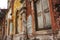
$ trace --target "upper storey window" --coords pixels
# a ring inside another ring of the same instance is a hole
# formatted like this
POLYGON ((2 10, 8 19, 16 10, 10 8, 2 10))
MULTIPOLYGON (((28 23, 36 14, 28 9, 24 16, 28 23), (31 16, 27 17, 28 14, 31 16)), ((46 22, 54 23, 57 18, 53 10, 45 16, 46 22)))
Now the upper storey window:
POLYGON ((50 16, 49 5, 48 0, 40 0, 36 1, 34 6, 35 8, 35 12, 36 16, 35 14, 36 19, 37 27, 36 25, 37 30, 44 29, 50 29, 51 27, 51 21, 50 16))

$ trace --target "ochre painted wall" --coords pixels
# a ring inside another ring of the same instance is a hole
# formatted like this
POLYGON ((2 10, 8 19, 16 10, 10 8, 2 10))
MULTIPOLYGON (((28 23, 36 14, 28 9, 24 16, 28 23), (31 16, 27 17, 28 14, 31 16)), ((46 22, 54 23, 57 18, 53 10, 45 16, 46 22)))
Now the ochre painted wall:
POLYGON ((15 25, 16 21, 15 23, 16 19, 16 11, 20 9, 20 4, 21 6, 20 0, 15 0, 14 2, 13 11, 12 15, 13 19, 13 34, 15 34, 15 29, 16 27, 15 25))

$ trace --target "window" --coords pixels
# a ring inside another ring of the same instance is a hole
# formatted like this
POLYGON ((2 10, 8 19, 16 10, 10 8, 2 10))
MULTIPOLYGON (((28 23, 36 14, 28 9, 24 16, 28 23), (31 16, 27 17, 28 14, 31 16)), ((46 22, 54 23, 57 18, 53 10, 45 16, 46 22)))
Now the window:
POLYGON ((36 28, 37 30, 44 29, 51 29, 51 22, 49 9, 49 5, 48 0, 39 0, 35 2, 34 1, 35 13, 36 24, 36 28))
POLYGON ((21 14, 20 16, 19 12, 20 14, 20 10, 17 10, 16 13, 16 21, 15 25, 16 27, 15 31, 17 32, 14 33, 18 34, 22 31, 20 31, 21 29, 21 23, 22 17, 20 21, 21 14))
POLYGON ((13 23, 11 21, 10 23, 10 35, 12 33, 13 27, 13 23))
POLYGON ((27 33, 30 34, 32 33, 32 16, 30 14, 29 17, 27 19, 27 33))
POLYGON ((19 26, 18 23, 19 25, 19 20, 18 11, 17 9, 16 16, 16 34, 20 33, 19 32, 19 28, 18 30, 19 26))

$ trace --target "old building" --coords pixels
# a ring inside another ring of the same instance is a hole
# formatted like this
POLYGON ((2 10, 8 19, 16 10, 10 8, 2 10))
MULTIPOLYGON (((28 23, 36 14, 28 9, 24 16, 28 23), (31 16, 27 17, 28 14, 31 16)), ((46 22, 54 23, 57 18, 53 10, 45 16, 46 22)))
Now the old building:
MULTIPOLYGON (((7 13, 5 14, 4 15, 4 16, 2 20, 1 19, 0 27, 1 25, 0 32, 0 37, 2 34, 3 39, 2 37, 2 40, 60 40, 60 0, 9 0, 8 2, 9 6, 8 4, 8 8, 5 12, 4 10, 1 11, 7 13)), ((1 17, 2 19, 2 16, 1 17)))
MULTIPOLYGON (((59 20, 58 23, 57 23, 56 19, 58 18, 58 20, 60 19, 59 17, 60 15, 59 15, 60 13, 59 13, 60 10, 58 9, 59 7, 57 7, 57 11, 56 11, 56 6, 59 5, 60 3, 59 3, 59 0, 57 1, 57 0, 53 0, 53 1, 52 0, 31 0, 29 1, 29 0, 26 0, 26 6, 27 8, 26 9, 27 9, 27 13, 26 14, 27 14, 27 21, 29 21, 27 24, 30 23, 27 27, 30 27, 28 30, 29 30, 29 33, 30 31, 32 32, 33 36, 32 38, 36 38, 36 40, 39 39, 39 40, 41 39, 41 40, 58 40, 59 39, 57 35, 57 33, 59 33, 59 28, 58 28, 59 26, 57 24, 59 24, 59 20), (33 28, 31 29, 31 27, 33 28), (56 15, 56 14, 58 14, 56 15), (32 21, 30 22, 30 21, 32 21), (34 34, 36 34, 34 35, 34 34), (31 22, 32 22, 32 23, 31 22), (32 25, 32 26, 31 26, 32 25), (30 30, 31 29, 31 30, 30 30), (32 31, 31 31, 32 30, 32 31), (45 36, 46 36, 46 37, 45 36)), ((28 37, 31 38, 31 37, 28 37)), ((29 35, 30 36, 30 35, 29 35)), ((32 36, 32 35, 31 36, 32 36)))

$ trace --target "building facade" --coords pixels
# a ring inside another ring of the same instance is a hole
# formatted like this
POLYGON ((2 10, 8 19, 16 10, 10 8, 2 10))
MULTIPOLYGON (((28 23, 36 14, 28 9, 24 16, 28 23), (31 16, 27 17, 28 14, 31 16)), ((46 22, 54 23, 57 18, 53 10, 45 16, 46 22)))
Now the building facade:
POLYGON ((60 3, 59 2, 60 0, 11 0, 9 1, 10 7, 9 5, 9 10, 6 15, 5 20, 5 36, 6 40, 60 40, 60 3))

